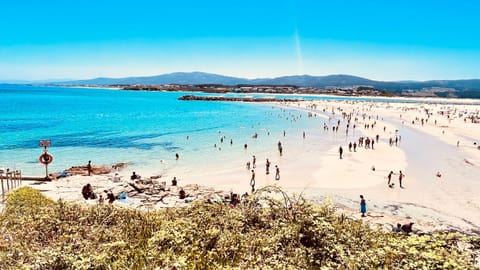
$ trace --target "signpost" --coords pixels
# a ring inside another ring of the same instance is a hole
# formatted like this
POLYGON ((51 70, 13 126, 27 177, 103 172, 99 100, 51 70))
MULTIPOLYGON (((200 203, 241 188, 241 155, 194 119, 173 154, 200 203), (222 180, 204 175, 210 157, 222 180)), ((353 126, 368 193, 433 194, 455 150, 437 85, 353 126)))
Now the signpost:
POLYGON ((51 145, 51 141, 49 140, 40 140, 39 142, 39 146, 42 147, 44 147, 44 153, 40 155, 39 160, 39 162, 45 165, 46 179, 48 179, 48 165, 53 162, 53 157, 52 155, 48 153, 48 147, 52 146, 51 145))

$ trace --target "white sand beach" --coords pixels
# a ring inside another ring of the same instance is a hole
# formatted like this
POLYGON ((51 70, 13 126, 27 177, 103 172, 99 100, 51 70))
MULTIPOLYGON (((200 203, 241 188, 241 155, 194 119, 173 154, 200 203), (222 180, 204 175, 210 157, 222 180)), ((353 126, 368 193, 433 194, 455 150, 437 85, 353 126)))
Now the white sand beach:
MULTIPOLYGON (((439 104, 437 99, 422 103, 391 103, 374 101, 309 101, 286 104, 276 104, 272 110, 278 111, 285 107, 298 109, 298 117, 310 117, 313 128, 305 130, 306 136, 302 137, 303 130, 285 135, 277 134, 284 150, 281 157, 275 144, 269 151, 257 151, 254 144, 244 151, 240 145, 236 149, 238 158, 233 163, 223 164, 214 163, 200 169, 183 162, 183 155, 177 162, 173 158, 162 162, 178 164, 162 173, 161 180, 169 184, 174 176, 178 178, 180 186, 194 184, 240 194, 250 191, 251 172, 244 166, 255 154, 257 161, 255 170, 256 187, 275 184, 289 191, 303 194, 307 198, 319 203, 329 196, 344 211, 354 218, 360 218, 359 207, 359 194, 365 195, 369 215, 363 219, 371 223, 389 226, 398 223, 415 222, 417 227, 426 230, 452 229, 466 231, 480 231, 480 151, 477 147, 480 142, 480 126, 478 122, 480 106, 470 104, 439 104), (348 143, 358 142, 360 136, 374 139, 378 133, 379 139, 372 150, 357 146, 356 151, 349 151, 348 143), (400 169, 405 175, 404 188, 400 188, 398 178, 400 169), (388 187, 386 177, 391 170, 395 173, 392 177, 393 188, 388 187), (275 164, 280 168, 281 180, 275 181, 275 164), (265 163, 267 158, 271 161, 270 174, 265 174, 265 163), (347 135, 347 121, 341 114, 352 115, 347 135), (389 139, 399 138, 398 146, 389 144, 389 139), (339 158, 339 146, 343 147, 343 159, 339 158), (332 128, 340 121, 338 132, 333 132, 332 128)), ((109 180, 113 175, 73 176, 34 186, 44 191, 48 196, 70 200, 83 200, 80 192, 83 185, 90 182, 98 192, 120 185, 109 180)), ((126 181, 135 167, 127 168, 117 173, 126 181)), ((144 178, 155 175, 157 171, 138 171, 144 178)), ((262 144, 266 131, 259 128, 258 144, 262 144)), ((221 154, 228 155, 227 150, 222 150, 221 154)), ((133 204, 138 206, 141 202, 137 201, 133 204)))

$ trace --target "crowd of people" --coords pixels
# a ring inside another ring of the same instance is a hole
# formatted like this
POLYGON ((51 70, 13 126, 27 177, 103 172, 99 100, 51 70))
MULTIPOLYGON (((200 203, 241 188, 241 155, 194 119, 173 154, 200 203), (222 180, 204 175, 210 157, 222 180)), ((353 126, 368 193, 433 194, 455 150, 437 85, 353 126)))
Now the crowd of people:
MULTIPOLYGON (((358 110, 356 111, 348 112, 332 107, 328 125, 323 122, 323 130, 326 131, 332 130, 334 133, 333 137, 345 136, 347 145, 340 145, 338 149, 339 159, 349 158, 352 154, 345 155, 344 148, 348 148, 348 152, 354 152, 363 151, 363 149, 374 150, 378 147, 382 148, 381 142, 389 143, 389 146, 399 146, 402 138, 398 131, 392 128, 390 133, 395 135, 382 135, 382 141, 380 139, 381 129, 385 134, 387 131, 387 126, 382 126, 378 135, 377 120, 380 120, 378 116, 369 115, 358 110), (360 136, 355 137, 355 131, 359 127, 363 127, 365 133, 360 133, 360 136), (336 133, 342 130, 345 126, 345 132, 336 133), (341 118, 335 114, 340 112, 341 118), (333 121, 334 125, 330 125, 333 121)), ((246 168, 250 175, 249 190, 254 193, 257 188, 257 179, 258 167, 264 167, 268 179, 273 172, 271 170, 273 165, 275 169, 274 180, 280 180, 280 167, 276 164, 272 164, 272 160, 268 157, 265 158, 265 162, 259 162, 256 155, 252 155, 252 158, 246 162, 246 168)), ((399 173, 396 173, 392 170, 387 170, 387 186, 394 189, 396 182, 393 177, 398 178, 398 184, 400 188, 405 188, 405 175, 402 170, 395 170, 399 173)), ((220 150, 222 148, 216 146, 228 142, 233 146, 233 138, 227 138, 224 134, 220 138, 220 142, 216 141, 214 147, 220 150)), ((294 122, 301 118, 301 115, 295 115, 291 113, 283 116, 287 121, 294 122)), ((280 160, 284 154, 284 145, 279 140, 276 148, 280 160)), ((362 216, 366 216, 366 202, 362 194, 361 199, 361 210, 362 216)), ((411 123, 424 125, 428 123, 428 118, 417 118, 411 123)), ((253 147, 244 142, 243 147, 245 154, 255 148, 255 142, 253 147)), ((264 133, 259 132, 254 133, 250 139, 260 140, 264 133)), ((307 134, 304 129, 298 137, 307 141, 311 138, 310 133, 307 140, 307 134)), ((179 194, 180 199, 188 196, 182 188, 179 194)), ((135 172, 131 175, 131 180, 141 179, 135 172)), ((88 192, 89 188, 85 188, 86 191, 84 197, 91 198, 91 192, 88 192)), ((279 136, 287 137, 287 130, 282 130, 279 136)), ((235 194, 231 198, 233 202, 237 201, 239 195, 235 194)), ((172 182, 172 186, 177 186, 177 180, 175 176, 172 182)), ((308 117, 316 117, 316 113, 308 112, 308 117)), ((180 153, 175 153, 175 160, 179 161, 180 157, 180 153)), ((383 171, 373 166, 371 166, 372 170, 383 171)), ((442 177, 441 173, 437 172, 436 177, 442 177)), ((403 232, 407 230, 408 226, 404 226, 403 232)), ((270 136, 270 130, 265 132, 270 136)), ((286 113, 283 108, 281 113, 286 113)), ((294 133, 289 131, 289 136, 294 133)), ((288 140, 286 145, 290 146, 288 140)), ((456 146, 459 147, 459 141, 456 146)), ((276 157, 273 161, 275 163, 276 157)), ((261 157, 259 153, 258 157, 261 157)))

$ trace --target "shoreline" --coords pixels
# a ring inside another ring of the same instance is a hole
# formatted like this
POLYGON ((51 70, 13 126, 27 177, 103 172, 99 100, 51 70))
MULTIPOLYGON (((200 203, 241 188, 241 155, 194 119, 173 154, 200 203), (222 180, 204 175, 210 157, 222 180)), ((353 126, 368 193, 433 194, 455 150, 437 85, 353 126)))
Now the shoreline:
MULTIPOLYGON (((443 115, 432 115, 432 120, 422 127, 416 119, 426 107, 439 111, 448 109, 452 111, 461 109, 479 111, 475 106, 467 108, 463 105, 409 104, 395 104, 378 102, 326 101, 304 101, 286 104, 274 102, 272 110, 294 109, 298 112, 295 117, 306 116, 311 113, 314 122, 305 139, 301 139, 301 129, 295 134, 289 134, 281 141, 286 150, 282 157, 278 156, 274 145, 271 149, 257 152, 255 147, 236 155, 235 164, 221 167, 211 166, 196 170, 191 169, 189 165, 182 163, 182 157, 178 162, 167 160, 173 164, 162 175, 162 179, 168 183, 173 176, 179 177, 179 185, 199 184, 216 190, 233 191, 240 194, 249 190, 248 182, 251 173, 242 165, 251 158, 251 154, 256 154, 258 159, 257 186, 263 186, 276 183, 286 191, 304 193, 309 200, 320 202, 322 198, 332 197, 336 205, 342 206, 354 216, 359 216, 357 208, 359 193, 366 196, 368 208, 375 217, 367 217, 374 223, 394 224, 413 220, 422 227, 449 229, 474 233, 480 231, 476 214, 480 209, 480 202, 473 190, 480 186, 480 182, 474 180, 480 163, 480 152, 465 142, 457 149, 454 145, 458 136, 469 138, 480 133, 479 124, 464 123, 460 117, 450 119, 443 115), (342 118, 341 113, 356 109, 361 119, 361 112, 371 115, 380 114, 382 119, 373 117, 358 120, 356 130, 345 136, 345 124, 343 119, 339 134, 331 132, 331 128, 337 120, 342 118), (373 137, 377 134, 381 134, 379 142, 375 146, 375 150, 360 148, 357 153, 348 151, 347 143, 360 136, 373 137), (395 170, 394 183, 399 169, 406 173, 406 189, 391 189, 386 186, 386 176, 389 170, 395 170), (272 174, 264 175, 264 161, 266 157, 281 168, 281 181, 275 181, 272 174), (388 137, 402 135, 402 141, 398 147, 388 145, 388 137), (423 138, 420 144, 428 146, 428 150, 424 151, 425 157, 417 155, 418 147, 415 143, 419 138, 423 138), (338 159, 338 145, 344 146, 345 156, 343 160, 338 159), (436 166, 443 166, 441 178, 435 177, 436 166), (324 131, 321 127, 321 122, 328 123, 330 130, 324 131), (440 130, 446 125, 451 126, 451 130, 443 134, 440 130), (376 122, 375 127, 366 129, 362 126, 376 122), (439 120, 437 125, 432 124, 433 118, 439 120), (469 160, 473 165, 466 164, 463 159, 469 160), (376 171, 371 170, 372 164, 376 167, 376 171), (316 104, 316 109, 312 109, 311 104, 316 104), (410 124, 412 120, 417 123, 410 124)), ((256 144, 262 144, 265 134, 261 134, 256 144)), ((139 171, 143 175, 156 175, 151 171, 139 171)), ((119 174, 128 179, 129 173, 125 170, 119 174)))

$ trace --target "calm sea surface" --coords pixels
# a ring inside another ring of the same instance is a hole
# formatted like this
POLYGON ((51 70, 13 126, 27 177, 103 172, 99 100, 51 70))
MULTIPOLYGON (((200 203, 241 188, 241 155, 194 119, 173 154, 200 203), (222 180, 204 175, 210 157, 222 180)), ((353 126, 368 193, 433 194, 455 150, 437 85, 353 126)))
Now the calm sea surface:
MULTIPOLYGON (((260 152, 275 148, 278 141, 283 138, 283 130, 300 138, 302 131, 315 126, 321 127, 326 118, 310 121, 306 117, 299 117, 298 111, 274 108, 269 104, 252 104, 221 102, 183 101, 176 100, 181 96, 192 93, 180 92, 160 92, 124 91, 104 89, 51 87, 8 85, 0 85, 0 167, 8 167, 14 169, 21 169, 25 175, 42 175, 45 169, 37 160, 43 149, 39 146, 39 140, 48 139, 53 143, 49 151, 55 158, 50 167, 51 172, 59 172, 74 165, 85 165, 89 159, 95 164, 111 164, 119 162, 132 162, 133 168, 147 170, 151 173, 161 173, 175 164, 174 153, 180 153, 186 170, 190 167, 200 168, 213 164, 224 164, 237 159, 242 154, 243 146, 246 142, 250 149, 260 152), (260 141, 251 138, 254 132, 265 138, 260 141), (223 143, 219 140, 223 136, 227 137, 223 143), (297 118, 292 122, 295 114, 297 118)), ((341 97, 303 96, 307 99, 346 99, 341 97)), ((356 98, 362 101, 369 98, 356 98)))
MULTIPOLYGON (((44 168, 37 160, 43 149, 39 146, 39 139, 49 139, 53 143, 49 152, 55 157, 49 171, 61 171, 74 165, 85 165, 89 159, 95 164, 111 164, 124 161, 133 162, 137 166, 151 167, 157 165, 160 160, 170 161, 176 152, 190 156, 191 162, 196 164, 209 159, 210 151, 216 151, 213 144, 220 144, 219 138, 226 135, 229 147, 242 147, 262 125, 262 130, 269 129, 272 133, 284 128, 284 121, 275 116, 270 105, 196 101, 190 102, 176 100, 186 92, 159 92, 125 91, 102 89, 72 88, 8 85, 0 85, 0 135, 0 167, 20 169, 27 175, 40 175, 44 173, 44 168), (230 139, 235 143, 230 146, 230 139)), ((297 127, 307 123, 299 120, 297 127)))

